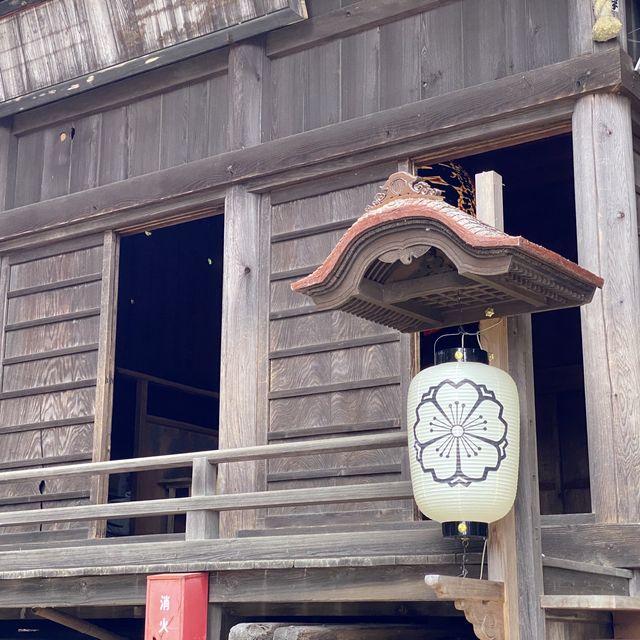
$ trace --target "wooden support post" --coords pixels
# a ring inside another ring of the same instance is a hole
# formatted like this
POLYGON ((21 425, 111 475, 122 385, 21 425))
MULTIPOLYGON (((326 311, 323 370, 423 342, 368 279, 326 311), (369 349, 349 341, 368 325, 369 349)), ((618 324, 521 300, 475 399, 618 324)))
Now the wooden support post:
POLYGON ((592 508, 598 522, 631 523, 640 521, 640 500, 637 489, 637 479, 640 473, 640 349, 639 317, 640 313, 640 254, 637 219, 630 103, 626 97, 602 94, 582 98, 576 104, 573 119, 573 138, 578 254, 581 265, 604 278, 604 288, 596 292, 592 302, 581 308, 582 332, 592 508))
MULTIPOLYGON (((227 197, 225 207, 225 245, 224 266, 220 418, 219 443, 220 449, 252 446, 258 441, 256 420, 258 375, 258 336, 260 320, 256 304, 259 284, 259 260, 258 241, 260 196, 248 193, 243 187, 233 187, 227 197)), ((235 493, 256 491, 258 465, 255 461, 220 465, 218 493, 235 493)), ((224 512, 221 516, 221 537, 234 537, 239 529, 251 529, 255 527, 256 515, 253 511, 224 512)))
MULTIPOLYGON (((219 448, 252 446, 259 442, 256 426, 259 366, 258 339, 261 321, 256 302, 259 295, 260 254, 260 226, 261 196, 249 193, 244 186, 235 186, 228 190, 225 204, 224 264, 221 387, 219 448)), ((229 149, 237 149, 259 144, 261 139, 262 82, 268 63, 261 40, 232 46, 229 56, 229 149)), ((250 492, 258 489, 258 462, 247 462, 231 465, 221 465, 218 471, 218 493, 250 492)), ((221 537, 234 537, 239 529, 253 529, 256 525, 256 513, 252 511, 222 513, 220 521, 221 537)))
MULTIPOLYGON (((185 537, 186 540, 199 540, 215 538, 219 537, 219 512, 206 510, 204 511, 195 511, 187 513, 185 537)), ((215 494, 217 473, 217 468, 205 458, 196 458, 193 463, 191 491, 191 496, 205 496, 215 494)))
MULTIPOLYGON (((516 381, 520 397, 521 454, 517 496, 514 508, 506 517, 491 526, 488 544, 488 579, 504 582, 505 590, 504 621, 505 639, 538 640, 545 637, 545 618, 538 599, 543 592, 540 529, 540 511, 539 504, 531 332, 530 316, 517 316, 500 321, 489 319, 481 323, 483 345, 493 356, 492 364, 508 371, 516 381)), ((477 215, 479 220, 503 229, 502 178, 496 172, 486 172, 476 176, 477 215)))
MULTIPOLYGON (((186 514, 185 541, 219 538, 219 513, 214 511, 206 510, 190 512, 186 514)), ((194 459, 192 473, 191 496, 203 496, 216 494, 217 466, 209 462, 206 458, 202 457, 194 459)), ((207 640, 221 640, 224 614, 222 606, 215 604, 209 604, 207 611, 207 640)))
MULTIPOLYGON (((112 230, 104 234, 100 311, 99 344, 95 409, 95 414, 92 461, 96 462, 110 459, 115 357, 115 341, 118 281, 119 241, 117 236, 112 230)), ((91 501, 94 505, 108 502, 109 475, 94 476, 91 481, 91 501)), ((104 537, 106 532, 106 521, 92 521, 88 537, 104 537)))

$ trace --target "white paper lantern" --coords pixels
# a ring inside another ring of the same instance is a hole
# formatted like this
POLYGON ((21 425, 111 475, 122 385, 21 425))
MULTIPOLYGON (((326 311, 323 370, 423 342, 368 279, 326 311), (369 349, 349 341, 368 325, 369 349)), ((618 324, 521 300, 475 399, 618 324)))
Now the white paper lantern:
MULTIPOLYGON (((420 372, 411 382, 408 395, 408 429, 411 476, 415 500, 423 515, 442 523, 472 522, 489 523, 504 517, 512 507, 517 487, 519 452, 519 399, 515 382, 505 371, 478 361, 479 350, 455 349, 449 351, 459 359, 430 367, 420 372)), ((465 525, 461 525, 458 533, 466 533, 465 525)))

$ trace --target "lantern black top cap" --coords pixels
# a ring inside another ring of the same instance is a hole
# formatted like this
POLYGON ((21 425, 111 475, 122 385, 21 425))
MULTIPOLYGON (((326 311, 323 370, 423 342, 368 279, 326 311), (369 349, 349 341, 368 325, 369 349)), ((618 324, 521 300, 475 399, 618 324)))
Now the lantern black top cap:
POLYGON ((435 354, 435 364, 437 365, 452 362, 475 362, 484 364, 488 364, 489 362, 488 352, 478 348, 470 348, 454 347, 437 350, 435 354))

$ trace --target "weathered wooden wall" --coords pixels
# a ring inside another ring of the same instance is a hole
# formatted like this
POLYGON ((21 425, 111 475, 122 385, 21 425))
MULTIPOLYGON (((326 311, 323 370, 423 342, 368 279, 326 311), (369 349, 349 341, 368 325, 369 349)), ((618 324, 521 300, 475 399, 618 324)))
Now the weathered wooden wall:
MULTIPOLYGON (((304 3, 295 1, 295 10, 290 9, 290 0, 193 0, 183 3, 137 0, 52 0, 17 11, 0 19, 0 102, 5 101, 68 81, 68 86, 49 89, 42 93, 54 96, 58 91, 79 92, 101 83, 101 71, 120 64, 123 74, 129 65, 123 63, 157 51, 157 55, 142 62, 148 65, 169 57, 163 50, 177 44, 261 19, 264 25, 253 30, 257 33, 304 18, 304 3), (277 13, 287 13, 288 19, 270 25, 264 18, 277 13)), ((220 46, 234 39, 233 31, 216 46, 220 46)))
MULTIPOLYGON (((489 81, 568 58, 568 22, 566 0, 550 4, 544 0, 483 0, 482 10, 476 0, 444 0, 427 11, 291 53, 266 41, 266 52, 274 51, 265 69, 262 96, 262 141, 279 138, 489 81)), ((18 133, 14 195, 9 194, 9 205, 19 206, 214 155, 227 150, 228 88, 224 60, 227 52, 221 51, 218 60, 206 61, 216 75, 164 90, 161 81, 147 82, 150 95, 144 96, 145 79, 126 85, 133 98, 117 100, 100 88, 93 103, 89 94, 16 116, 15 123, 18 133), (119 103, 115 108, 100 108, 100 100, 119 103)), ((318 0, 309 3, 311 22, 326 19, 341 6, 339 0, 318 0)), ((281 30, 279 39, 295 38, 299 24, 281 30)), ((181 82, 177 72, 152 71, 165 74, 167 86, 181 82)), ((188 79, 189 65, 181 62, 180 73, 188 79)), ((203 69, 203 61, 194 58, 193 69, 203 69)), ((376 3, 364 3, 366 10, 374 14, 376 3)), ((345 6, 360 4, 342 0, 345 6)))
MULTIPOLYGON (((319 312, 306 296, 291 291, 291 283, 320 264, 348 227, 372 201, 380 185, 379 180, 331 191, 326 182, 315 189, 321 192, 313 196, 313 189, 296 189, 273 195, 271 219, 270 300, 269 331, 269 394, 268 443, 331 436, 338 437, 373 431, 401 429, 403 402, 410 365, 402 352, 406 345, 397 331, 335 311, 319 312)), ((268 463, 267 488, 281 489, 392 481, 405 477, 402 450, 393 449, 275 460, 268 463)), ((358 511, 358 519, 381 521, 413 519, 413 506, 396 502, 372 503, 270 509, 266 526, 300 525, 298 513, 305 512, 304 525, 339 524, 354 519, 349 511, 358 511)), ((380 179, 394 169, 388 165, 377 169, 380 179)))
MULTIPOLYGON (((264 96, 271 116, 263 120, 263 140, 274 139, 475 85, 529 69, 536 68, 569 58, 567 0, 516 0, 456 0, 442 3, 431 10, 283 56, 279 47, 272 62, 269 87, 264 96)), ((340 8, 340 0, 325 0, 321 5, 323 12, 340 8)), ((286 51, 286 36, 281 36, 282 50, 286 51)), ((295 26, 289 29, 292 34, 300 30, 295 26)), ((343 0, 342 5, 347 6, 354 1, 343 0)))
MULTIPOLYGON (((94 423, 103 259, 102 236, 61 244, 38 251, 23 252, 3 258, 0 282, 0 306, 3 310, 0 340, 2 345, 0 363, 0 469, 14 469, 91 460, 94 454, 94 423)), ((84 480, 66 479, 39 483, 27 482, 0 486, 0 508, 6 510, 21 508, 43 508, 87 503, 91 494, 84 480)), ((69 524, 43 525, 36 530, 65 529, 69 524)))
MULTIPOLYGON (((238 149, 470 87, 568 58, 568 0, 446 0, 420 3, 403 0, 403 18, 395 20, 388 1, 315 0, 309 3, 310 17, 303 29, 296 24, 255 42, 267 52, 251 83, 251 114, 260 119, 258 135, 246 140, 228 123, 244 114, 245 87, 229 87, 228 49, 186 61, 15 116, 11 127, 0 128, 0 208, 11 209, 121 181, 238 149), (341 12, 350 9, 370 18, 362 27, 318 37, 325 24, 351 24, 341 12), (376 26, 375 15, 385 16, 376 26)), ((319 264, 352 220, 359 215, 397 164, 393 162, 370 169, 347 173, 347 180, 328 177, 271 194, 270 220, 261 220, 260 229, 271 227, 265 264, 260 275, 271 295, 260 323, 269 323, 269 339, 258 339, 259 358, 269 359, 269 372, 259 379, 258 440, 271 442, 401 428, 404 393, 412 368, 410 340, 381 327, 335 313, 314 311, 303 297, 290 292, 290 283, 319 264)), ((400 450, 272 462, 260 478, 267 488, 307 487, 406 478, 400 450)), ((307 524, 361 520, 406 520, 414 517, 411 505, 397 503, 331 507, 305 520, 307 524)), ((296 525, 297 512, 275 509, 264 516, 266 525, 296 525)), ((241 77, 253 78, 249 65, 241 77)), ((245 433, 235 440, 248 445, 245 433)), ((66 320, 46 325, 66 327, 66 320)), ((70 330, 65 339, 73 340, 76 333, 70 330)), ((65 313, 52 307, 51 316, 65 313)), ((26 386, 37 387, 35 377, 26 386)))
POLYGON ((15 170, 12 205, 19 206, 88 189, 227 151, 227 74, 221 74, 90 115, 82 115, 18 136, 15 154, 15 170))

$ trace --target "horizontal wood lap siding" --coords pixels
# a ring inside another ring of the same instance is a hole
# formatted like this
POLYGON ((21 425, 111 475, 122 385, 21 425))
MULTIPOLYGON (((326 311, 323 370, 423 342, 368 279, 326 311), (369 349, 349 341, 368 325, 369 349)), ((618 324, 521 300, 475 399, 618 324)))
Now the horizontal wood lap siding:
MULTIPOLYGON (((305 197, 296 189, 296 200, 280 202, 272 207, 271 244, 271 283, 269 347, 270 356, 268 442, 278 442, 298 438, 342 437, 356 433, 401 429, 402 404, 400 335, 390 329, 338 312, 318 312, 306 297, 291 291, 290 285, 300 274, 307 273, 324 259, 347 228, 373 199, 381 183, 373 183, 305 197)), ((268 489, 309 488, 401 480, 405 450, 393 449, 341 454, 328 454, 270 461, 266 467, 268 489)), ((301 514, 317 523, 332 524, 339 515, 342 524, 379 520, 406 520, 412 518, 412 508, 405 502, 389 501, 381 503, 351 504, 268 509, 265 522, 266 527, 302 526, 301 514)))
MULTIPOLYGON (((396 20, 343 37, 315 43, 309 48, 283 55, 278 51, 271 64, 271 77, 265 98, 272 106, 272 118, 263 124, 263 140, 275 139, 475 85, 512 74, 568 59, 568 15, 567 0, 455 0, 431 7, 423 13, 396 20)), ((293 33, 301 27, 295 25, 287 28, 293 33)), ((323 20, 322 15, 310 19, 323 20)))
MULTIPOLYGON (((39 251, 6 255, 3 259, 0 282, 0 306, 3 310, 0 338, 0 469, 17 469, 91 460, 93 451, 93 430, 97 368, 99 317, 103 255, 101 240, 89 238, 80 242, 49 247, 39 251)), ((60 479, 0 485, 0 509, 39 509, 88 503, 90 495, 86 482, 80 479, 60 479)), ((68 524, 49 523, 22 527, 5 527, 1 532, 49 531, 76 526, 68 524)), ((86 535, 83 527, 77 535, 86 535)))
POLYGON ((227 136, 228 90, 226 74, 220 74, 92 115, 82 116, 45 128, 24 133, 17 138, 15 181, 13 188, 13 204, 19 206, 84 190, 219 154, 228 150, 227 136))

